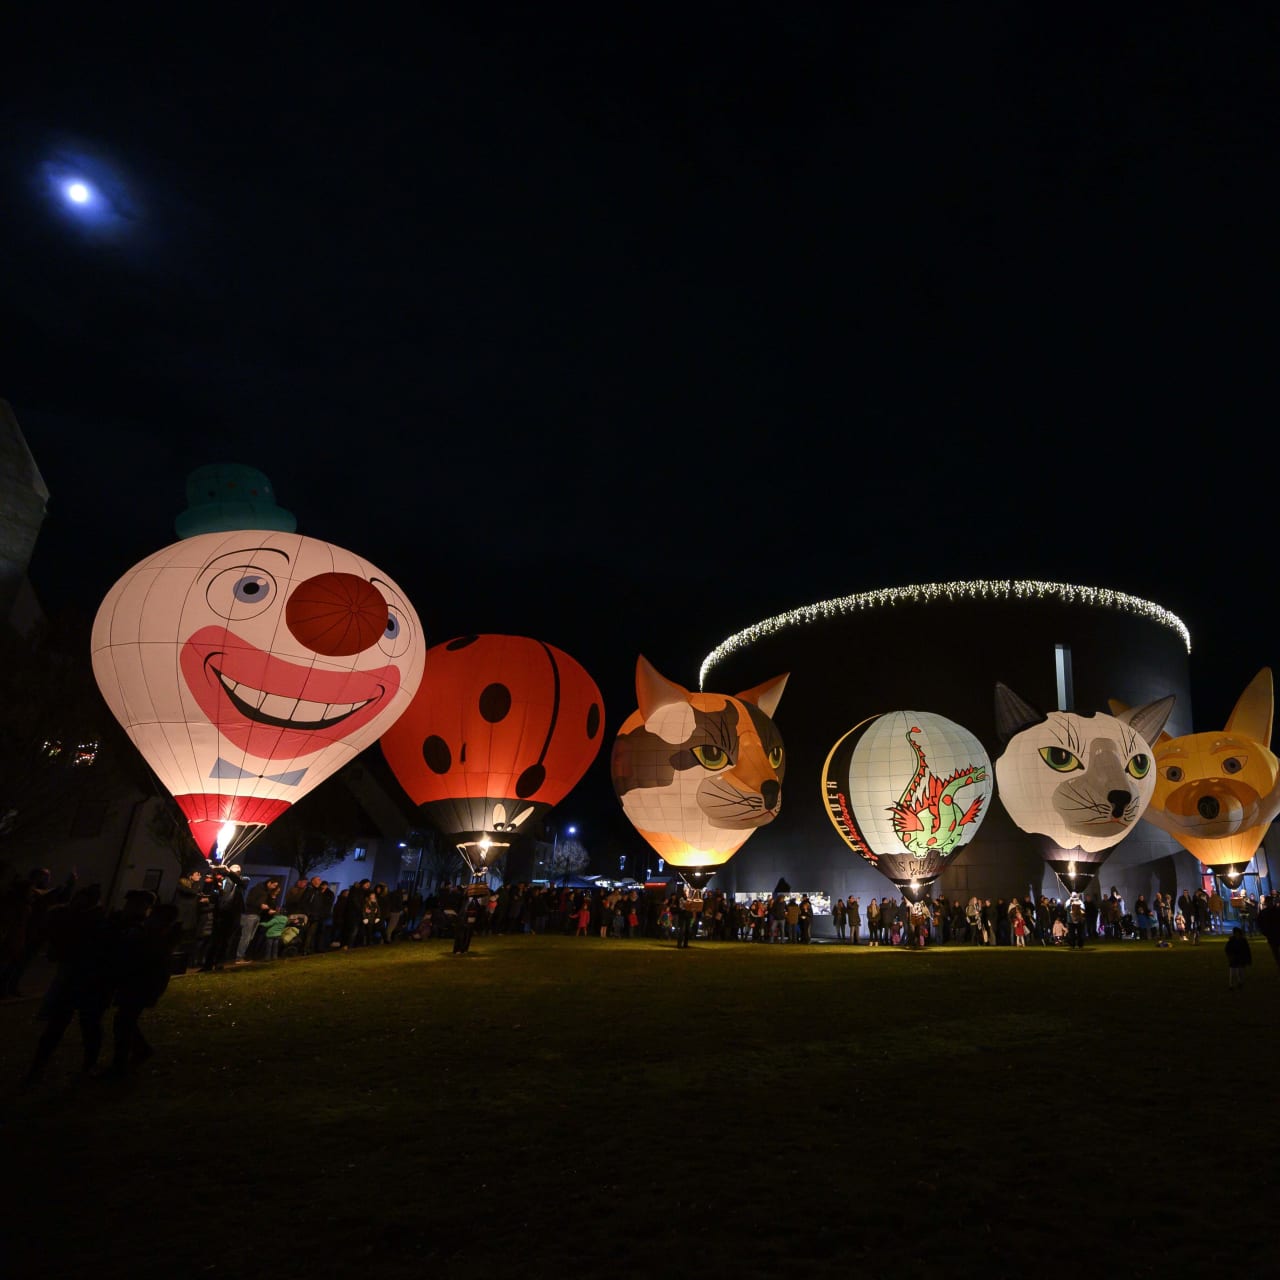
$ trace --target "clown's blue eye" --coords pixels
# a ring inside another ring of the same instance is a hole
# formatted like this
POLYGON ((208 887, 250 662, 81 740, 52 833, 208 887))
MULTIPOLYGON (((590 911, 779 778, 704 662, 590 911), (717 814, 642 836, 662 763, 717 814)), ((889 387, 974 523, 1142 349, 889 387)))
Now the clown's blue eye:
POLYGON ((387 639, 395 639, 400 633, 401 627, 398 618, 393 614, 389 614, 384 634, 387 639))
POLYGON ((249 575, 241 578, 234 584, 233 593, 236 599, 245 603, 261 603, 269 597, 272 587, 271 580, 261 575, 249 575))

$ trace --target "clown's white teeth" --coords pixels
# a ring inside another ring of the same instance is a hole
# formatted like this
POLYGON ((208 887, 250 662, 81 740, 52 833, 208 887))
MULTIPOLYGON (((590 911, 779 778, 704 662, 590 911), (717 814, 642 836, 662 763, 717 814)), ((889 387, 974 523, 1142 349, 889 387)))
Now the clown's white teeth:
POLYGON ((267 696, 265 692, 253 689, 247 686, 237 684, 222 677, 224 685, 232 692, 236 693, 239 698, 253 706, 260 707, 263 701, 267 696))
POLYGON ((293 719, 295 708, 299 705, 298 700, 273 694, 267 694, 259 705, 259 710, 264 714, 280 719, 293 719))
POLYGON ((369 699, 339 704, 327 704, 268 693, 234 681, 218 672, 221 681, 226 689, 244 703, 253 707, 265 716, 307 724, 339 719, 368 704, 369 699))

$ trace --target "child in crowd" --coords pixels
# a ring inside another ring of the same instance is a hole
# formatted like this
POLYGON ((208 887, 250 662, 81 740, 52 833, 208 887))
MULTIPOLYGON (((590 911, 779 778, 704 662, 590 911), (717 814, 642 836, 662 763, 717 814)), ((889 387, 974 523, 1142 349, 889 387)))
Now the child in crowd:
POLYGON ((1233 930, 1224 947, 1229 970, 1229 989, 1243 988, 1244 969, 1251 964, 1251 950, 1243 928, 1236 926, 1233 930))
POLYGON ((277 912, 262 926, 264 939, 264 947, 263 960, 272 961, 278 958, 281 944, 281 937, 290 923, 291 917, 285 912, 277 912))
POLYGON ((1065 942, 1067 934, 1067 927, 1065 922, 1060 918, 1053 920, 1052 931, 1053 940, 1055 945, 1061 945, 1065 942))

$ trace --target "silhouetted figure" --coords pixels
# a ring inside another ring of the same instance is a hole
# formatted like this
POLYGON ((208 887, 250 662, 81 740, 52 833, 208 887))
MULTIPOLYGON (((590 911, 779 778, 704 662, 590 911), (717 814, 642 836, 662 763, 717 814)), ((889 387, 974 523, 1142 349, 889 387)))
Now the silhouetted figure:
POLYGON ((1256 926, 1265 938, 1276 961, 1280 965, 1280 891, 1273 893, 1265 900, 1265 904, 1256 917, 1256 926))
POLYGON ((459 913, 455 925, 453 954, 466 954, 469 950, 473 933, 476 927, 481 909, 481 898, 470 895, 459 913))
POLYGON ((216 869, 219 880, 217 899, 214 905, 213 925, 208 951, 200 968, 205 972, 215 969, 222 969, 228 961, 234 958, 230 950, 239 939, 241 920, 245 905, 244 884, 238 865, 216 869))
POLYGON ((126 919, 114 938, 114 976, 116 1012, 113 1023, 113 1059, 107 1075, 122 1078, 131 1067, 151 1057, 153 1051, 137 1025, 143 1011, 154 1006, 167 988, 170 974, 169 958, 182 933, 176 907, 170 904, 153 907, 154 897, 144 891, 131 891, 138 896, 131 912, 126 902, 126 919))
POLYGON ((87 1073, 97 1065, 103 1041, 102 1020, 111 998, 112 980, 110 960, 113 923, 106 919, 95 892, 89 891, 77 896, 56 918, 50 944, 50 957, 58 966, 38 1015, 46 1024, 23 1082, 28 1085, 38 1081, 74 1016, 79 1018, 82 1042, 82 1069, 87 1073))

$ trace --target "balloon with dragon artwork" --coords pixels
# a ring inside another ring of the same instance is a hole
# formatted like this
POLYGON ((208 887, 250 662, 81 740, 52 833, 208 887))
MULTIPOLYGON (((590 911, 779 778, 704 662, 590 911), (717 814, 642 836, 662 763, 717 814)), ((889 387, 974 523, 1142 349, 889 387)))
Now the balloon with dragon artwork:
POLYGON ((691 885, 701 887, 755 831, 777 819, 786 764, 783 740, 772 718, 788 678, 784 674, 736 695, 691 691, 664 677, 641 655, 636 668, 637 710, 622 724, 614 743, 611 761, 612 784, 627 817, 650 846, 691 885))
POLYGON ((828 816, 846 844, 883 874, 912 902, 918 902, 947 866, 976 833, 988 808, 993 786, 991 764, 980 741, 968 729, 935 713, 900 710, 869 717, 844 734, 829 751, 823 774, 823 797, 828 816))
POLYGON ((204 855, 229 856, 379 736, 405 710, 421 679, 425 647, 420 620, 405 594, 390 577, 354 552, 279 528, 198 532, 143 559, 113 584, 96 613, 91 640, 93 672, 108 706, 186 816, 193 837, 204 855))
POLYGON ((585 669, 569 654, 541 640, 520 636, 488 634, 458 637, 428 650, 422 683, 404 715, 382 736, 381 749, 401 786, 431 824, 452 838, 478 877, 520 833, 532 832, 540 819, 576 785, 596 757, 603 741, 604 709, 599 687, 585 669))
POLYGON ((1272 670, 1264 667, 1255 675, 1239 697, 1223 728, 1173 737, 1162 733, 1154 743, 1155 771, 1154 792, 1143 818, 1169 835, 1234 888, 1280 810, 1280 761, 1271 749, 1274 709, 1274 690, 1272 670))
POLYGON ((1059 710, 1044 713, 1031 706, 1004 684, 995 685, 995 710, 998 735, 1005 745, 995 765, 998 794, 1007 813, 1020 830, 1047 838, 1043 858, 1069 891, 1083 891, 1117 843, 1130 833, 1147 810, 1157 784, 1152 746, 1172 710, 1175 698, 1170 695, 1114 716, 1103 712, 1089 715, 1059 710))

